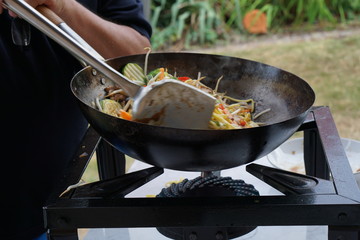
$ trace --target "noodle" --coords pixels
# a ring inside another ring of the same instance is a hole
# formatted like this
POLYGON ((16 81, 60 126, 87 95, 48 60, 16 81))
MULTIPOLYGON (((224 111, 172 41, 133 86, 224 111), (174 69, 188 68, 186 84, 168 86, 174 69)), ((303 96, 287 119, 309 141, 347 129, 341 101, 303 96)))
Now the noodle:
POLYGON ((269 108, 267 109, 266 109, 260 112, 253 117, 254 121, 256 119, 265 113, 269 112, 270 111, 272 110, 269 108))

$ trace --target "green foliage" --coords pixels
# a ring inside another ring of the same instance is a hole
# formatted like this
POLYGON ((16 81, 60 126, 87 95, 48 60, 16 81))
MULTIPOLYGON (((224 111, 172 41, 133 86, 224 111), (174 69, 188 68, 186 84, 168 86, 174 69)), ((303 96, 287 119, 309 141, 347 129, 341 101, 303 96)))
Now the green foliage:
POLYGON ((214 43, 219 35, 223 34, 222 27, 222 22, 215 10, 208 1, 182 0, 153 0, 152 7, 152 16, 151 21, 154 31, 152 41, 154 50, 175 43, 183 43, 187 47, 193 43, 199 44, 214 43))
POLYGON ((209 0, 214 4, 220 6, 221 14, 222 18, 226 21, 228 26, 232 28, 239 28, 239 22, 241 25, 242 18, 247 12, 256 9, 258 9, 267 14, 267 24, 270 29, 273 28, 294 24, 302 24, 306 23, 313 24, 318 22, 322 22, 336 23, 340 21, 344 23, 349 20, 354 19, 355 16, 360 13, 360 0, 257 0, 253 1, 245 0, 209 0))
POLYGON ((152 0, 151 24, 154 30, 152 41, 154 49, 159 49, 173 45, 179 44, 183 47, 187 48, 192 44, 214 44, 217 40, 226 38, 231 31, 237 31, 245 33, 242 23, 243 16, 249 11, 258 9, 266 14, 267 18, 267 25, 269 30, 278 29, 285 26, 294 25, 313 24, 325 22, 333 24, 340 23, 344 23, 355 18, 360 14, 360 0, 252 0, 254 1, 246 0, 152 0))

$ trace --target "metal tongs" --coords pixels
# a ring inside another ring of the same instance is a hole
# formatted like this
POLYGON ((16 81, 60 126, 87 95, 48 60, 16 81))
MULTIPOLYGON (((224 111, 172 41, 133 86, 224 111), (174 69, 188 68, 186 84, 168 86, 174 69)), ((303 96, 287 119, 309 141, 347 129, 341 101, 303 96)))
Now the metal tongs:
MULTIPOLYGON (((93 49, 78 35, 57 16, 57 20, 51 19, 44 15, 22 0, 5 0, 5 6, 9 9, 41 31, 62 46, 77 58, 81 60, 103 74, 108 78, 121 87, 134 102, 132 112, 134 120, 142 122, 146 119, 152 119, 152 124, 157 125, 176 128, 195 129, 208 129, 208 125, 214 109, 215 103, 215 98, 209 94, 204 92, 197 88, 177 80, 168 79, 157 82, 146 87, 140 86, 128 79, 118 71, 108 65, 102 56, 93 49)), ((55 16, 57 15, 48 9, 55 16)))

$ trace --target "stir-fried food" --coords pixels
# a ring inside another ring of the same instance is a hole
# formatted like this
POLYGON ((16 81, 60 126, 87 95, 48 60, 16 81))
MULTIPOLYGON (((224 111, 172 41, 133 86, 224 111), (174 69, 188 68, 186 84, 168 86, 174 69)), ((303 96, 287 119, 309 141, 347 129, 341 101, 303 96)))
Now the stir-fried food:
MULTIPOLYGON (((209 129, 237 129, 257 127, 261 124, 255 121, 256 118, 270 110, 270 108, 254 116, 255 104, 254 99, 236 99, 228 96, 224 93, 218 93, 218 87, 222 77, 218 79, 215 89, 210 88, 201 82, 205 77, 201 77, 200 72, 196 78, 192 78, 189 76, 176 76, 176 74, 170 74, 166 68, 158 68, 153 70, 146 74, 146 70, 143 70, 137 63, 128 63, 122 70, 122 74, 139 85, 146 86, 153 84, 155 82, 167 79, 175 79, 194 86, 210 94, 216 98, 216 102, 212 116, 209 125, 209 129)), ((112 87, 105 88, 105 98, 100 100, 98 98, 96 101, 98 109, 113 116, 132 121, 132 101, 121 88, 114 86, 112 87)))

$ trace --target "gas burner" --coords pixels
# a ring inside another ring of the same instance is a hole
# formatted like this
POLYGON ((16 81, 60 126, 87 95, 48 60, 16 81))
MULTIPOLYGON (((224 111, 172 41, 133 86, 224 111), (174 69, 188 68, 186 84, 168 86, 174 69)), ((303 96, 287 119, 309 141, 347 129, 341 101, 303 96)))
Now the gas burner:
MULTIPOLYGON (((206 177, 198 177, 191 180, 185 179, 179 183, 173 183, 168 187, 163 189, 156 197, 161 198, 190 197, 202 197, 223 196, 221 197, 230 196, 259 196, 259 193, 253 185, 245 183, 243 180, 235 180, 230 177, 222 177, 214 175, 206 177)), ((249 227, 243 226, 245 227, 198 227, 200 228, 192 227, 184 228, 162 227, 157 227, 158 232, 171 239, 177 240, 192 239, 200 240, 202 239, 206 240, 213 239, 233 239, 244 235, 252 231, 257 227, 253 226, 249 227)))
POLYGON ((190 180, 186 179, 179 183, 173 183, 167 188, 163 188, 161 192, 156 197, 181 197, 216 196, 259 196, 259 192, 255 189, 253 185, 245 183, 243 180, 235 180, 230 177, 223 177, 212 175, 207 177, 198 177, 194 179, 190 180))

